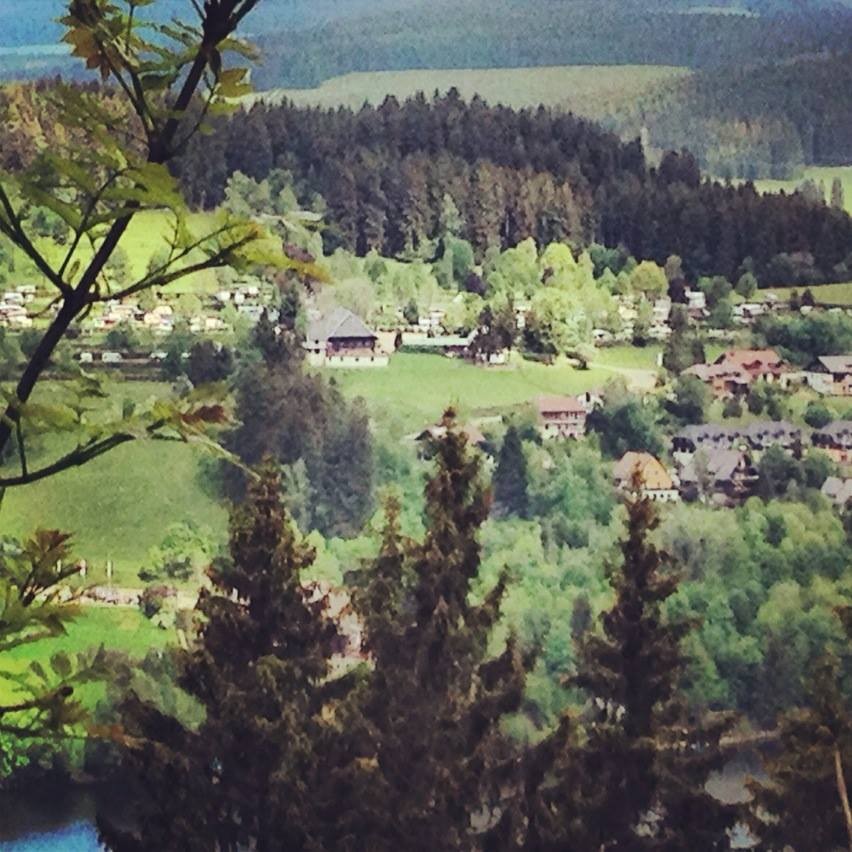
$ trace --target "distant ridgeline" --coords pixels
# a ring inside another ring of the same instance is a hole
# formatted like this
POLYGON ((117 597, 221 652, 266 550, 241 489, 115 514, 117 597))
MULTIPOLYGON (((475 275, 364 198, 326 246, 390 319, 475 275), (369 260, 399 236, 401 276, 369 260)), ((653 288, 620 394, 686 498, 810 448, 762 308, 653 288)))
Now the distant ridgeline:
POLYGON ((816 55, 776 61, 753 67, 736 67, 703 71, 681 81, 660 86, 613 120, 622 133, 637 133, 647 127, 651 144, 661 150, 686 147, 696 155, 703 168, 715 175, 753 179, 766 177, 780 179, 795 177, 802 165, 836 165, 852 163, 852 53, 837 55, 816 55))
POLYGON ((783 58, 816 51, 843 50, 849 45, 849 10, 838 4, 809 0, 806 6, 772 0, 761 3, 738 3, 747 13, 733 14, 727 1, 703 3, 691 0, 467 0, 463 3, 443 1, 436 3, 397 0, 398 12, 389 15, 387 7, 343 21, 337 16, 297 32, 264 33, 258 38, 265 57, 254 78, 258 88, 313 87, 327 79, 354 71, 397 70, 421 68, 479 68, 565 65, 649 64, 717 68, 783 58))
POLYGON ((530 236, 542 244, 565 239, 577 247, 595 241, 611 246, 623 245, 636 257, 663 263, 672 253, 682 257, 687 275, 723 275, 733 280, 745 267, 767 281, 776 267, 794 266, 809 283, 849 279, 852 221, 844 211, 808 199, 804 194, 762 196, 749 184, 737 188, 703 180, 696 161, 688 154, 667 154, 658 169, 648 168, 639 141, 628 142, 590 122, 546 108, 519 110, 489 106, 478 98, 467 104, 453 92, 432 102, 420 96, 401 105, 391 98, 378 108, 324 110, 260 104, 220 125, 214 135, 197 138, 176 167, 189 198, 197 206, 214 207, 223 200, 228 177, 237 170, 262 181, 274 167, 289 170, 301 205, 324 211, 327 250, 340 246, 364 255, 373 249, 387 256, 434 257, 447 233, 469 240, 480 257, 491 247, 509 247, 530 236))

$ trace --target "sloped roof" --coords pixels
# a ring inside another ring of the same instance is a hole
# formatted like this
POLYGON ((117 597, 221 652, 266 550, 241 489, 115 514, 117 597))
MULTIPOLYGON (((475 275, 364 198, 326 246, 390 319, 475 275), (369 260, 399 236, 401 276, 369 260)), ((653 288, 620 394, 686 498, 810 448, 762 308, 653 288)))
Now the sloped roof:
POLYGON ((742 435, 742 431, 739 427, 723 424, 709 424, 691 424, 686 426, 677 433, 674 437, 698 441, 726 439, 732 439, 742 435))
MULTIPOLYGON (((716 481, 730 481, 746 456, 743 452, 731 449, 717 448, 702 453, 703 463, 708 474, 716 481)), ((686 482, 698 482, 698 476, 697 467, 698 461, 697 456, 691 459, 681 472, 681 481, 686 482)))
POLYGON ((643 487, 649 490, 670 490, 674 488, 674 483, 669 473, 660 461, 649 453, 629 451, 614 465, 613 474, 616 484, 629 484, 637 471, 643 487))
POLYGON ((306 334, 307 339, 324 342, 333 339, 358 339, 371 338, 376 339, 375 333, 368 328, 362 319, 347 309, 339 306, 330 313, 310 322, 306 334))
POLYGON ((820 356, 818 360, 830 373, 848 373, 852 372, 852 355, 836 355, 832 356, 820 356))
POLYGON ((750 383, 751 379, 750 375, 743 369, 735 365, 714 363, 715 364, 696 364, 685 370, 683 374, 695 376, 705 382, 715 378, 724 378, 744 384, 750 383))
POLYGON ((742 369, 759 365, 770 367, 780 366, 783 360, 774 349, 731 349, 721 354, 714 363, 720 365, 742 369))
POLYGON ((844 505, 852 499, 852 479, 846 479, 832 476, 827 478, 821 489, 822 494, 835 503, 844 505))
POLYGON ((777 421, 764 421, 753 422, 746 428, 745 433, 748 438, 753 441, 759 441, 787 439, 802 439, 808 431, 804 428, 783 420, 777 421))
POLYGON ((536 399, 536 405, 540 414, 559 414, 572 413, 581 414, 586 413, 587 409, 580 401, 577 397, 569 396, 543 395, 536 399))
POLYGON ((829 424, 813 433, 813 440, 815 444, 826 442, 837 443, 843 446, 848 446, 852 444, 852 421, 844 420, 840 420, 829 424))

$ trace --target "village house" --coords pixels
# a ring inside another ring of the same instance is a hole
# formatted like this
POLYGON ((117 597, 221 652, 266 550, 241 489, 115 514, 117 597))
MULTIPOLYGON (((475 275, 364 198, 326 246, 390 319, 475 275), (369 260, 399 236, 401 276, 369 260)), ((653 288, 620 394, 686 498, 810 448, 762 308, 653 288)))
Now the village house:
POLYGON ((308 326, 305 343, 309 363, 314 366, 345 367, 386 367, 390 361, 388 355, 379 348, 377 335, 366 326, 362 319, 347 309, 339 307, 328 314, 311 320, 308 326))
POLYGON ((733 370, 739 370, 747 373, 750 378, 750 382, 763 381, 771 383, 778 380, 785 370, 785 364, 776 351, 771 349, 752 350, 744 349, 732 349, 721 354, 713 363, 718 366, 723 366, 733 370))
POLYGON ((750 375, 744 370, 723 365, 715 364, 696 364, 684 371, 684 374, 694 376, 709 386, 714 396, 719 399, 746 395, 751 381, 750 375))
POLYGON ((757 472, 750 454, 742 450, 734 449, 715 448, 700 451, 692 456, 680 471, 681 493, 686 500, 694 500, 704 496, 710 496, 713 502, 722 505, 737 505, 750 495, 757 480, 757 472))
POLYGON ((821 356, 805 370, 805 380, 810 387, 819 393, 832 396, 852 396, 852 355, 838 355, 834 356, 821 356))
POLYGON ((572 396, 542 396, 536 399, 536 404, 542 437, 546 439, 555 438, 582 438, 585 434, 589 403, 572 396))
POLYGON ((615 465, 613 471, 613 478, 615 486, 618 490, 627 493, 632 493, 637 482, 642 496, 646 497, 656 502, 677 502, 680 497, 678 487, 664 465, 655 457, 645 452, 631 452, 625 454, 615 465))
POLYGON ((466 336, 462 335, 429 335, 421 333, 403 332, 402 337, 402 346, 408 349, 441 354, 447 357, 458 358, 466 357, 474 337, 472 333, 466 336))
POLYGON ((821 493, 838 508, 844 509, 852 500, 852 478, 844 478, 833 476, 827 478, 821 489, 821 493))
POLYGON ((836 421, 813 432, 812 439, 813 446, 824 451, 836 462, 840 464, 846 464, 852 461, 852 421, 836 421))
POLYGON ((788 452, 799 455, 809 442, 810 434, 808 429, 783 420, 781 421, 760 421, 750 424, 745 430, 745 436, 750 447, 757 452, 763 451, 774 445, 778 446, 788 452))
POLYGON ((809 432, 806 428, 784 421, 757 421, 746 426, 736 426, 724 424, 703 424, 686 426, 672 437, 672 450, 674 458, 681 464, 686 464, 690 457, 700 450, 709 453, 722 449, 730 449, 760 453, 773 445, 778 445, 787 452, 798 453, 809 443, 809 432))
POLYGON ((745 441, 745 430, 738 427, 722 424, 699 424, 686 426, 672 437, 672 449, 674 457, 684 463, 694 454, 700 450, 708 452, 718 449, 729 449, 745 441))

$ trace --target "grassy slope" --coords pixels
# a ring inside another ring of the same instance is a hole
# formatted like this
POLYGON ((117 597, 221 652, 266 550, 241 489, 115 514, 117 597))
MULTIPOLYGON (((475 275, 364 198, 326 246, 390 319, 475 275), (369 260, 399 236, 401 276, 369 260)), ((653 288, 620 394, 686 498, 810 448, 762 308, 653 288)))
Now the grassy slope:
POLYGON ((390 93, 401 100, 422 91, 430 96, 436 89, 444 93, 454 85, 466 99, 478 94, 488 101, 514 107, 523 107, 541 104, 559 106, 593 117, 607 114, 617 103, 640 96, 661 82, 691 73, 686 69, 669 66, 557 66, 540 68, 391 71, 352 73, 329 80, 316 89, 283 89, 261 94, 264 99, 290 98, 298 104, 331 107, 343 105, 358 109, 366 100, 378 104, 390 93))
MULTIPOLYGON (((4 668, 10 671, 24 671, 31 661, 47 662, 52 655, 58 652, 73 654, 96 648, 103 644, 113 650, 122 651, 136 657, 142 657, 150 649, 163 647, 171 641, 173 634, 154 625, 134 609, 89 606, 85 608, 79 617, 69 625, 67 635, 21 647, 4 655, 4 668)), ((79 690, 78 695, 88 707, 92 708, 105 692, 102 684, 87 684, 79 690)), ((11 683, 0 678, 0 702, 16 698, 11 683)))
MULTIPOLYGON (((812 286, 811 289, 817 303, 852 307, 852 282, 812 286)), ((789 299, 791 293, 795 291, 801 296, 806 287, 798 287, 773 288, 768 291, 776 295, 783 300, 789 299)))
POLYGON ((411 433, 437 420, 448 405, 454 405, 463 417, 482 417, 499 415, 542 394, 574 393, 601 386, 613 377, 611 372, 593 368, 582 372, 564 363, 550 367, 526 362, 503 368, 480 368, 464 362, 435 355, 397 354, 387 369, 335 371, 333 375, 347 394, 363 396, 367 400, 379 426, 400 434, 411 433))
MULTIPOLYGON (((150 258, 159 248, 166 248, 170 231, 169 218, 165 213, 158 211, 145 211, 135 216, 119 245, 126 252, 132 277, 136 280, 144 275, 150 258)), ((214 271, 207 270, 170 285, 167 292, 178 294, 184 292, 216 292, 216 281, 214 271)), ((26 281, 38 283, 40 276, 21 252, 15 251, 16 272, 9 276, 8 285, 14 285, 26 281)), ((64 257, 65 248, 46 238, 36 239, 37 247, 56 267, 64 257)), ((199 213, 190 215, 189 224, 193 231, 200 234, 210 218, 208 214, 199 213)), ((81 246, 76 255, 83 263, 91 257, 91 250, 86 246, 81 246)))
MULTIPOLYGON (((227 512, 205 489, 200 475, 201 451, 180 444, 140 443, 121 447, 82 468, 71 470, 40 483, 9 491, 0 511, 0 532, 19 535, 41 526, 64 529, 75 535, 75 553, 90 563, 89 581, 104 582, 106 559, 113 559, 116 567, 115 582, 128 586, 138 585, 137 572, 145 563, 149 549, 162 541, 166 527, 179 521, 193 522, 225 541, 227 512)), ((601 387, 617 376, 619 370, 654 372, 659 347, 601 349, 592 368, 583 372, 563 363, 551 367, 522 361, 507 368, 482 368, 440 356, 401 354, 394 357, 388 369, 329 371, 326 375, 338 382, 347 395, 365 397, 378 431, 396 437, 406 436, 437 420, 448 405, 455 405, 464 418, 496 417, 533 400, 539 394, 566 394, 601 387)), ((115 384, 112 399, 117 406, 127 397, 139 401, 167 392, 168 385, 153 383, 115 384)))
MULTIPOLYGON (((62 529, 74 534, 75 554, 91 563, 90 582, 105 580, 105 561, 112 558, 116 566, 116 582, 131 586, 138 585, 137 572, 143 564, 150 548, 161 543, 167 526, 180 521, 192 522, 224 537, 226 526, 226 512, 202 487, 198 471, 202 456, 199 449, 182 444, 142 442, 122 446, 83 467, 70 470, 38 483, 8 491, 0 511, 0 533, 22 535, 39 526, 62 529)), ((161 383, 129 382, 113 384, 110 405, 117 407, 126 399, 141 402, 167 393, 169 386, 161 383)), ((55 440, 42 447, 42 453, 61 453, 67 446, 55 440)), ((50 384, 44 386, 44 394, 49 398, 52 388, 50 384)))
POLYGON ((837 167, 807 167, 800 178, 785 181, 777 180, 763 180, 755 181, 756 188, 763 192, 792 192, 806 179, 813 179, 818 185, 821 180, 824 184, 827 196, 829 196, 833 180, 839 176, 844 189, 845 205, 848 212, 852 213, 852 166, 841 166, 837 167))

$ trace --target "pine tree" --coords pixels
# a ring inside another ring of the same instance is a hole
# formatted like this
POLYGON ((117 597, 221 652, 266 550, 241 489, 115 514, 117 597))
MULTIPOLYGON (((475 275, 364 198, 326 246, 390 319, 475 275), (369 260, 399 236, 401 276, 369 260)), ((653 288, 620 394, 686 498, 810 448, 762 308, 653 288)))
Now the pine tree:
POLYGON ((480 849, 489 830, 499 832, 506 827, 500 822, 498 773, 508 752, 499 730, 500 717, 520 707, 526 665, 511 640, 498 658, 487 657, 488 637, 498 615, 506 581, 501 580, 479 605, 469 599, 480 568, 481 551, 477 534, 488 513, 488 499, 480 483, 479 463, 449 411, 442 422, 447 431, 436 447, 436 471, 426 486, 427 530, 423 542, 403 546, 392 514, 382 552, 365 579, 364 590, 352 598, 364 623, 364 642, 372 657, 372 668, 345 725, 359 745, 352 744, 350 772, 336 775, 337 788, 325 800, 337 804, 338 831, 345 825, 350 845, 336 838, 325 847, 376 851, 404 849, 413 852, 480 849), (340 813, 342 800, 351 804, 349 813, 340 813))
POLYGON ((845 210, 845 194, 843 184, 839 177, 835 177, 832 182, 831 193, 831 207, 836 210, 841 211, 845 210))
POLYGON ((510 426, 507 430, 501 449, 493 480, 494 500, 495 506, 501 514, 517 516, 523 518, 528 515, 528 479, 527 464, 518 430, 515 426, 510 426))
POLYGON ((113 850, 185 849, 189 850, 288 849, 316 848, 312 837, 316 829, 314 795, 317 775, 316 757, 324 728, 320 718, 329 663, 339 637, 333 623, 323 614, 324 600, 313 600, 299 578, 313 560, 313 551, 299 540, 281 505, 279 480, 269 471, 250 486, 247 503, 233 512, 229 556, 210 568, 213 591, 202 590, 196 610, 202 618, 195 647, 178 655, 179 685, 202 705, 206 719, 195 731, 131 695, 122 708, 124 736, 123 767, 136 791, 140 810, 130 833, 100 819, 102 836, 113 850))
POLYGON ((576 740, 571 724, 564 724, 555 735, 554 762, 533 827, 540 848, 567 850, 639 850, 728 849, 727 831, 734 821, 734 810, 713 799, 704 788, 710 773, 725 764, 718 743, 732 721, 723 715, 698 721, 690 718, 680 690, 687 662, 679 646, 692 627, 689 623, 664 618, 663 606, 677 589, 678 581, 666 557, 648 540, 659 520, 651 501, 642 498, 628 503, 627 535, 622 543, 623 565, 609 578, 615 593, 615 605, 601 617, 602 632, 588 632, 579 644, 577 675, 570 681, 589 697, 582 735, 576 740))
POLYGON ((752 781, 750 787, 753 797, 750 807, 749 821, 751 830, 761 841, 760 848, 772 852, 780 852, 786 848, 828 850, 852 848, 852 814, 848 813, 849 787, 852 782, 852 712, 839 686, 839 660, 829 654, 818 665, 809 684, 810 707, 789 712, 781 720, 778 750, 769 751, 764 763, 768 778, 767 783, 752 781))

